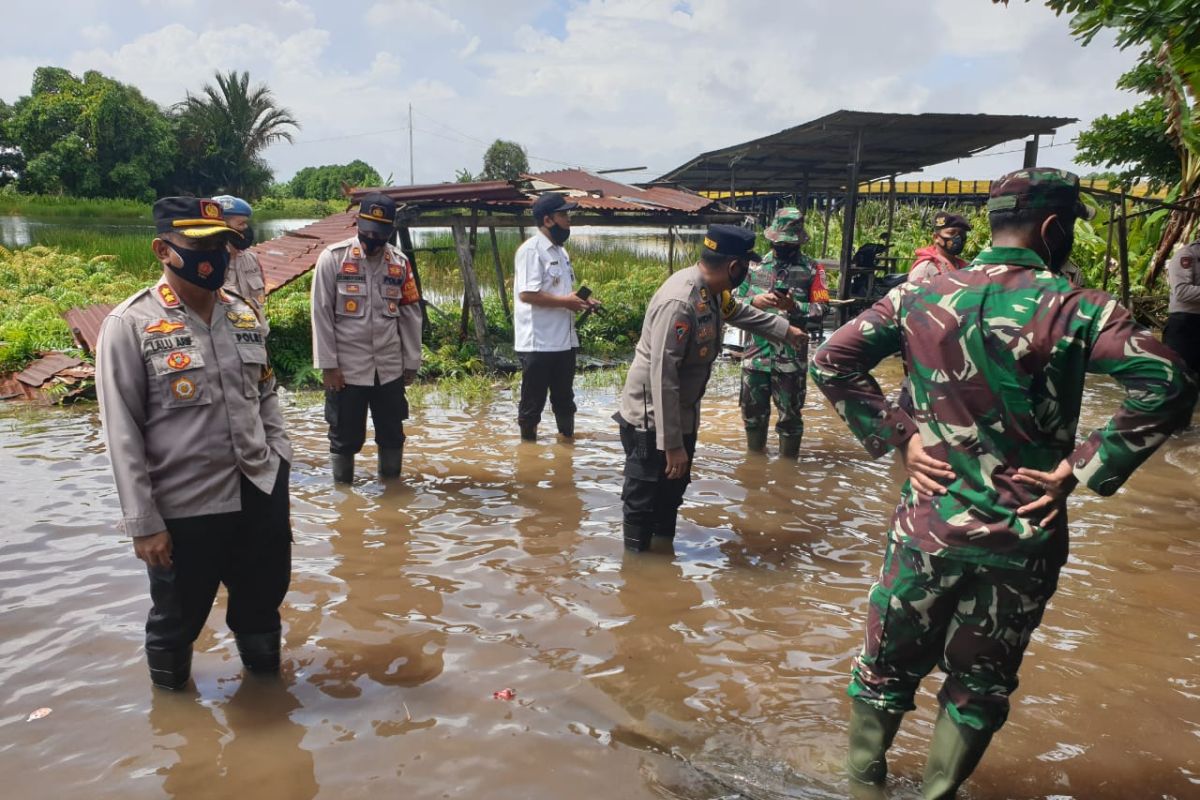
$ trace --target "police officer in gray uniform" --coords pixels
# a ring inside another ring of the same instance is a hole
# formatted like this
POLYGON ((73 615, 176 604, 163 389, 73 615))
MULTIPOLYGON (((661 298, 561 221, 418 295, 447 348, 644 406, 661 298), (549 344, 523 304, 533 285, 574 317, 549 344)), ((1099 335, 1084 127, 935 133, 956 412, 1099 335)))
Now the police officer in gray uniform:
POLYGON ((621 397, 620 411, 615 415, 626 456, 623 491, 623 533, 626 550, 647 551, 654 535, 671 541, 675 535, 678 510, 689 480, 698 431, 700 402, 722 343, 722 322, 794 347, 808 338, 802 329, 789 325, 787 319, 739 302, 730 293, 746 279, 750 262, 762 260, 753 251, 754 233, 733 225, 709 226, 699 263, 675 273, 662 284, 651 299, 621 397))
POLYGON ((358 236, 327 247, 317 261, 311 296, 314 365, 322 370, 333 476, 336 482, 347 483, 353 481, 353 459, 365 443, 367 410, 371 412, 378 447, 379 473, 384 479, 400 475, 405 437, 403 423, 409 412, 405 388, 414 379, 421 364, 422 319, 419 293, 410 263, 400 250, 387 242, 393 231, 396 208, 394 200, 378 192, 363 197, 357 218, 358 236))
POLYGON ((261 309, 267 299, 264 273, 257 257, 249 248, 256 242, 256 232, 251 224, 252 208, 246 200, 229 195, 222 195, 211 198, 221 205, 226 224, 241 235, 231 237, 227 247, 230 254, 230 262, 227 272, 225 287, 230 289, 257 309, 261 309))
POLYGON ((288 492, 289 465, 292 457, 265 345, 268 326, 251 305, 222 287, 228 266, 227 239, 232 235, 215 200, 168 196, 155 203, 153 252, 164 268, 160 282, 119 304, 103 322, 97 356, 97 390, 126 534, 133 537, 135 554, 147 564, 153 605, 146 624, 146 653, 155 686, 182 689, 189 681, 193 643, 203 627, 221 582, 229 589, 227 621, 247 670, 273 673, 279 669, 281 624, 279 608, 289 585, 291 534, 288 492))

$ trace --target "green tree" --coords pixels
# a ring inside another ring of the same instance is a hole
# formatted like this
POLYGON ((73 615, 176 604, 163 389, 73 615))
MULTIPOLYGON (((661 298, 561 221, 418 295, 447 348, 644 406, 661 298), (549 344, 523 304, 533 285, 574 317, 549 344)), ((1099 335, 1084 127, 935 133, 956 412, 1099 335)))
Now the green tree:
MULTIPOLYGON (((1132 75, 1139 87, 1151 87, 1163 104, 1165 134, 1177 153, 1180 165, 1180 179, 1170 194, 1178 198, 1193 197, 1200 188, 1200 0, 1043 0, 1056 14, 1069 16, 1071 31, 1087 46, 1101 30, 1112 30, 1121 49, 1135 47, 1143 49, 1138 68, 1132 75)), ((1198 216, 1195 210, 1173 209, 1146 274, 1145 286, 1153 286, 1176 243, 1195 227, 1198 216)), ((992 0, 1007 4, 1009 0, 992 0)))
POLYGON ((497 139, 489 147, 484 156, 482 172, 478 178, 482 180, 514 180, 524 173, 528 173, 529 167, 527 155, 523 147, 515 142, 497 139))
POLYGON ((136 89, 93 71, 86 72, 81 80, 65 69, 44 66, 35 71, 30 95, 22 97, 3 115, 0 149, 6 152, 7 169, 20 171, 19 184, 22 191, 67 194, 86 197, 123 197, 150 201, 165 184, 177 153, 168 115, 136 89))
POLYGON ((364 161, 357 159, 347 164, 306 167, 298 171, 289 184, 291 197, 328 200, 339 199, 344 196, 343 188, 376 187, 381 186, 383 181, 378 172, 364 161))
POLYGON ((455 181, 459 183, 467 183, 474 182, 478 179, 466 168, 462 168, 455 171, 455 181))
POLYGON ((1118 79, 1118 87, 1148 97, 1134 108, 1113 116, 1104 115, 1093 120, 1088 130, 1079 135, 1079 162, 1117 169, 1112 176, 1115 181, 1128 187, 1145 180, 1155 188, 1177 184, 1181 178, 1179 154, 1169 135, 1166 120, 1169 108, 1156 91, 1158 79, 1157 71, 1151 64, 1141 63, 1118 79))
POLYGON ((221 191, 251 198, 259 197, 270 185, 273 175, 262 156, 263 149, 279 141, 293 142, 293 129, 298 130, 300 126, 288 109, 277 105, 269 88, 264 83, 251 88, 249 72, 231 71, 227 74, 215 73, 216 85, 206 84, 200 95, 189 95, 178 107, 177 131, 182 159, 178 179, 191 182, 193 191, 206 194, 221 191))

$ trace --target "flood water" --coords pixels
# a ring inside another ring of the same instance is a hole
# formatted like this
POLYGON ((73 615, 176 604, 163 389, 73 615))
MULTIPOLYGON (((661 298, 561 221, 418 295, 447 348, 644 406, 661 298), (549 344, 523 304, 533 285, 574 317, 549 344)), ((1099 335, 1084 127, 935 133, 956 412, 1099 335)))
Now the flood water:
MULTIPOLYGON (((298 458, 293 475, 294 572, 284 609, 284 667, 281 679, 244 678, 223 615, 223 596, 195 648, 195 690, 177 694, 151 690, 141 650, 148 596, 144 570, 113 526, 119 511, 94 407, 10 413, 0 419, 0 474, 6 498, 0 550, 0 771, 7 798, 705 798, 845 798, 846 683, 897 488, 897 471, 886 461, 872 462, 826 405, 810 393, 804 451, 798 462, 744 455, 734 373, 727 369, 710 387, 694 473, 673 551, 624 556, 620 541, 620 447, 613 422, 614 389, 581 390, 578 442, 518 443, 511 395, 475 406, 449 403, 414 409, 402 482, 384 487, 365 475, 349 490, 331 487, 320 405, 293 397, 286 412, 298 458), (43 720, 25 721, 40 706, 53 709, 43 720), (492 696, 505 687, 517 693, 510 702, 492 696)), ((1200 798, 1200 521, 1200 431, 1171 440, 1113 499, 1081 491, 1072 503, 1072 558, 1027 656, 1013 712, 964 794, 973 798, 1200 798)), ((932 676, 895 743, 888 797, 914 798, 941 681, 932 676)), ((1121 392, 1105 381, 1087 392, 1085 425, 1100 423, 1119 402, 1121 392)))

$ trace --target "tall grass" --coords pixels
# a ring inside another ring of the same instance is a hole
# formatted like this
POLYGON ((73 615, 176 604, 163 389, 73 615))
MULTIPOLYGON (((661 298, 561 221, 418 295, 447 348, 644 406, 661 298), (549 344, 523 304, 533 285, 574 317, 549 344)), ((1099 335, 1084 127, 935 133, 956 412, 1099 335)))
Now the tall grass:
MULTIPOLYGON (((152 209, 150 204, 128 199, 85 198, 51 195, 35 195, 0 192, 0 215, 16 215, 41 219, 55 218, 89 220, 152 221, 152 209)), ((346 201, 330 201, 293 198, 263 198, 252 202, 255 219, 320 218, 346 210, 346 201)))

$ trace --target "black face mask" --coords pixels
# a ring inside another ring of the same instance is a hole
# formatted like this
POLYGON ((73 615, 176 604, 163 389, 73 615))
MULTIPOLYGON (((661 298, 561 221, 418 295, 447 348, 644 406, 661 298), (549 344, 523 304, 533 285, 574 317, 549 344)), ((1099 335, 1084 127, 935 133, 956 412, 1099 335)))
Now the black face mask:
POLYGON ((946 252, 952 255, 958 255, 964 249, 965 243, 965 236, 961 234, 957 234, 949 237, 941 237, 941 246, 946 252))
POLYGON ((546 228, 549 237, 555 245, 560 246, 564 244, 568 239, 570 235, 570 228, 562 227, 555 222, 546 228))
POLYGON ((203 289, 215 291, 224 285, 230 255, 224 247, 214 250, 188 250, 177 247, 171 242, 163 240, 180 258, 183 263, 180 267, 170 266, 174 272, 186 281, 203 289))
POLYGON ((730 282, 730 289, 737 289, 744 281, 748 275, 750 267, 748 263, 746 263, 740 270, 736 264, 729 274, 730 282))
POLYGON ((363 247, 365 252, 369 256, 375 256, 386 243, 386 239, 380 239, 370 238, 360 235, 359 240, 363 247))
POLYGON ((1043 244, 1046 248, 1048 260, 1048 266, 1054 271, 1059 272, 1069 259, 1074 244, 1074 227, 1073 223, 1069 231, 1056 217, 1055 224, 1062 237, 1055 246, 1043 236, 1043 244))
POLYGON ((254 244, 255 240, 255 233, 254 228, 248 225, 241 233, 242 235, 240 239, 236 237, 231 237, 231 243, 238 251, 246 250, 254 244))
POLYGON ((774 253, 777 259, 783 263, 796 263, 799 253, 799 246, 789 246, 785 247, 775 246, 774 253))

